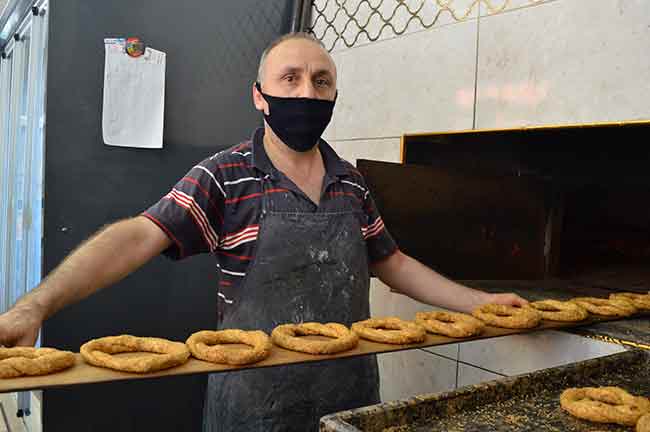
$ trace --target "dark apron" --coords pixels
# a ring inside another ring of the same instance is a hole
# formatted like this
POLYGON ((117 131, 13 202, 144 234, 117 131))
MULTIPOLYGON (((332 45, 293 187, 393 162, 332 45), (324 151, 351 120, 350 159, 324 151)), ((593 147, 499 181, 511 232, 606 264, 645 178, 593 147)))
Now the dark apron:
MULTIPOLYGON (((261 198, 263 207, 255 256, 241 285, 226 296, 227 301, 219 300, 219 328, 261 329, 269 334, 278 324, 308 322, 339 322, 347 325, 369 317, 369 273, 366 248, 358 220, 351 205, 346 201, 345 207, 334 213, 311 213, 270 211, 267 193, 261 198)), ((204 409, 204 431, 317 431, 320 417, 330 413, 379 403, 379 382, 376 356, 370 355, 348 359, 264 368, 210 375, 204 409)), ((262 181, 262 189, 267 190, 266 181, 262 181)))

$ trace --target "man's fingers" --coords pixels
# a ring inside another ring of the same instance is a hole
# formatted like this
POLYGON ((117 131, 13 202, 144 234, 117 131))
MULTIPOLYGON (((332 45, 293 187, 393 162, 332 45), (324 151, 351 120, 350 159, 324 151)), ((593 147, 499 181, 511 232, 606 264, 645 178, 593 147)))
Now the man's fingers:
POLYGON ((3 315, 0 320, 0 345, 7 347, 20 346, 33 346, 37 339, 39 330, 38 328, 34 329, 34 325, 26 322, 19 317, 12 315, 3 315))
POLYGON ((34 346, 35 340, 31 340, 33 339, 29 337, 22 337, 16 342, 15 346, 23 346, 30 347, 34 346))
POLYGON ((4 336, 0 337, 0 345, 4 347, 12 347, 16 345, 16 341, 15 338, 7 337, 3 335, 4 336))
POLYGON ((26 346, 33 347, 37 339, 38 333, 34 334, 33 332, 28 332, 27 334, 23 334, 22 336, 18 338, 15 345, 18 346, 26 346))
POLYGON ((529 303, 527 300, 515 294, 514 293, 515 300, 519 306, 523 306, 529 303))
POLYGON ((518 306, 523 306, 529 303, 527 300, 513 293, 509 293, 505 294, 495 294, 495 303, 507 305, 518 306))

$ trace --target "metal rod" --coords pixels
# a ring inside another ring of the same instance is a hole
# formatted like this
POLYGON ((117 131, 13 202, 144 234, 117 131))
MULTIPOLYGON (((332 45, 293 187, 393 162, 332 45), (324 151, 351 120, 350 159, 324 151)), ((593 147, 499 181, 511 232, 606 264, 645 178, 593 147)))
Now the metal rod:
POLYGON ((304 0, 294 0, 293 5, 290 29, 291 33, 300 31, 301 25, 302 12, 304 0))
POLYGON ((311 28, 311 24, 312 0, 303 0, 300 24, 300 31, 305 31, 311 28))

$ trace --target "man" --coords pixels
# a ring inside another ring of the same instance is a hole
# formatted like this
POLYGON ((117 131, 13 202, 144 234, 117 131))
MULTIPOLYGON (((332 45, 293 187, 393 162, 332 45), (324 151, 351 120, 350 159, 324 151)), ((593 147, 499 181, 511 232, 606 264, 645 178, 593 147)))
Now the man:
MULTIPOLYGON (((370 269, 390 287, 422 302, 468 313, 483 303, 524 304, 525 300, 513 294, 489 294, 454 283, 399 251, 382 221, 361 174, 340 158, 320 137, 330 120, 337 94, 335 63, 321 44, 308 34, 288 34, 272 43, 261 57, 257 82, 252 87, 253 105, 264 114, 264 128, 256 130, 251 140, 218 153, 193 167, 164 198, 140 215, 108 226, 68 256, 41 284, 0 317, 0 343, 7 345, 34 345, 42 321, 64 307, 122 279, 160 253, 177 260, 199 253, 213 253, 217 260, 219 291, 218 328, 260 329, 269 332, 278 324, 304 321, 339 322, 347 325, 369 317, 368 291, 370 269)), ((335 361, 216 374, 210 377, 205 405, 204 430, 227 431, 266 431, 317 430, 319 418, 326 413, 379 403, 377 363, 374 355, 335 361)))

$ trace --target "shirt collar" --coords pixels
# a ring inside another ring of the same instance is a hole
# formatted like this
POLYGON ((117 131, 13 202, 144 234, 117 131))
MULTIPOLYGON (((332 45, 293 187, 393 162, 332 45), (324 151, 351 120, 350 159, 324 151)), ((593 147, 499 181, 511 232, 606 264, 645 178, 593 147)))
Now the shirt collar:
MULTIPOLYGON (((277 170, 273 165, 267 154, 263 144, 264 128, 260 127, 254 131, 252 138, 252 162, 253 166, 266 174, 274 176, 277 170)), ((349 174, 344 162, 330 145, 325 140, 321 138, 318 143, 319 149, 323 158, 326 173, 332 178, 336 178, 349 174)))

